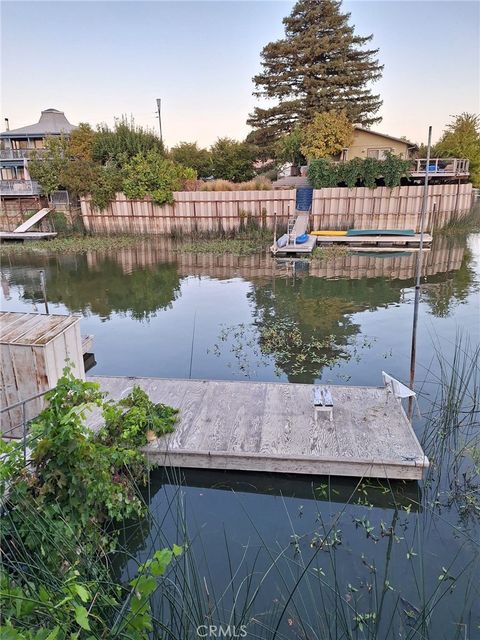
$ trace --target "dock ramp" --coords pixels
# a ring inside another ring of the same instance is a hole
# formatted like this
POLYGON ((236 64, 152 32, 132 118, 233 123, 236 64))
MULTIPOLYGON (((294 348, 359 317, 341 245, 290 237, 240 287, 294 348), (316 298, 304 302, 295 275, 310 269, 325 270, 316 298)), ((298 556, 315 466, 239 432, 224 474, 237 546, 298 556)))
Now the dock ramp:
POLYGON ((41 210, 34 214, 23 223, 14 229, 13 233, 23 233, 27 231, 45 217, 51 210, 50 208, 42 208, 41 210))

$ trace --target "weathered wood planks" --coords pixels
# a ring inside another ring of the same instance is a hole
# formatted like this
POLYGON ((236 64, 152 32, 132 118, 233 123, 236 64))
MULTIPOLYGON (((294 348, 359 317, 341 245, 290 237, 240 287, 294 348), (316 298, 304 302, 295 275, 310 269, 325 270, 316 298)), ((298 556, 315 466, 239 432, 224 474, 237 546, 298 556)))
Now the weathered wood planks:
MULTIPOLYGON (((154 400, 180 408, 179 422, 174 433, 163 437, 148 445, 146 452, 152 461, 167 466, 294 473, 415 480, 421 479, 428 462, 400 404, 382 388, 329 386, 334 402, 333 421, 319 417, 315 419, 312 385, 297 384, 111 377, 91 377, 115 399, 122 397, 138 383, 154 400)), ((95 429, 102 423, 99 414, 91 414, 89 426, 95 429)))

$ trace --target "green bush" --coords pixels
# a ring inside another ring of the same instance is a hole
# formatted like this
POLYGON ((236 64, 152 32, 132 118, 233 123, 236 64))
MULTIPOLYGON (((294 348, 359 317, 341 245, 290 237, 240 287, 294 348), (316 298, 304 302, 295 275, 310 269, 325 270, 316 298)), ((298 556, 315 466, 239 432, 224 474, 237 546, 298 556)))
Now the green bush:
POLYGON ((386 159, 382 161, 371 158, 362 159, 356 158, 346 162, 334 163, 331 159, 324 158, 313 160, 310 164, 308 170, 309 183, 316 189, 331 187, 336 187, 343 184, 350 188, 360 185, 370 188, 375 188, 378 181, 383 179, 385 186, 392 188, 401 184, 402 177, 407 176, 411 164, 409 160, 405 160, 393 154, 388 154, 386 159))
POLYGON ((121 167, 132 158, 139 154, 145 154, 153 150, 160 155, 165 155, 164 145, 158 136, 153 132, 135 124, 132 118, 129 122, 125 116, 116 121, 113 130, 105 125, 99 127, 95 134, 93 139, 91 152, 93 160, 104 165, 108 162, 113 162, 116 166, 121 167))
POLYGON ((153 404, 138 386, 121 403, 106 402, 97 384, 76 379, 67 368, 55 388, 46 395, 47 407, 34 421, 29 438, 32 465, 25 467, 21 445, 0 440, 0 486, 4 498, 0 523, 2 550, 0 558, 0 635, 7 640, 71 640, 75 638, 129 638, 133 640, 148 640, 153 624, 150 599, 170 563, 183 552, 175 543, 172 548, 155 551, 151 559, 139 566, 137 576, 126 584, 118 583, 111 569, 111 552, 118 548, 118 536, 110 523, 144 514, 144 503, 138 487, 146 478, 146 461, 137 448, 146 442, 146 432, 149 427, 157 434, 173 429, 177 411, 169 407, 153 404), (108 427, 101 437, 85 428, 85 413, 94 405, 104 409, 108 427), (114 428, 110 417, 115 414, 114 428))
POLYGON ((400 185, 401 178, 407 176, 411 163, 409 160, 405 160, 389 152, 386 159, 382 163, 382 173, 385 184, 385 186, 392 188, 400 185))
POLYGON ((337 186, 338 179, 338 175, 335 164, 330 160, 326 158, 321 158, 311 162, 308 168, 308 178, 311 185, 316 189, 318 189, 337 186))
POLYGON ((145 154, 136 154, 124 167, 123 190, 126 196, 133 199, 142 199, 149 196, 155 203, 160 205, 173 202, 173 191, 181 190, 186 181, 197 179, 195 170, 183 166, 165 158, 153 149, 145 154))
POLYGON ((211 146, 210 151, 212 171, 213 176, 217 179, 229 180, 235 182, 242 182, 251 180, 255 174, 253 165, 256 155, 256 147, 245 142, 240 142, 226 137, 220 138, 211 146))

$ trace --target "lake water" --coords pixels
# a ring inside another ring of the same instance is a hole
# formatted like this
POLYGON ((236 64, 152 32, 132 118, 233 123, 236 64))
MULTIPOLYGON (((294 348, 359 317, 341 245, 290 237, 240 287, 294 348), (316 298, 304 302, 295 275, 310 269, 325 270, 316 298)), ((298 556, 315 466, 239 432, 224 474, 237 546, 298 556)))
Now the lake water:
MULTIPOLYGON (((148 493, 150 512, 143 525, 125 533, 132 556, 120 569, 124 578, 157 547, 189 538, 196 562, 198 587, 173 598, 187 606, 194 590, 207 611, 214 601, 220 603, 209 615, 199 609, 187 622, 166 609, 168 587, 158 599, 156 612, 184 637, 199 637, 194 628, 200 624, 248 623, 248 637, 309 638, 480 638, 478 523, 480 498, 469 455, 479 425, 464 418, 455 433, 439 436, 434 417, 427 417, 437 398, 442 370, 439 357, 451 362, 457 340, 479 341, 480 233, 464 237, 438 236, 426 254, 419 318, 416 380, 423 417, 414 417, 414 426, 434 464, 425 483, 396 483, 392 488, 376 483, 341 479, 278 477, 259 474, 154 471, 148 493), (240 611, 252 597, 252 606, 242 619, 240 611), (467 446, 466 455, 454 454, 467 446), (236 599, 236 617, 231 613, 236 599)), ((153 239, 122 250, 57 256, 45 252, 5 256, 1 267, 2 310, 43 312, 37 271, 45 269, 50 310, 54 313, 80 313, 82 334, 93 334, 96 365, 90 374, 241 380, 254 380, 363 385, 382 385, 381 370, 408 382, 414 289, 415 253, 375 254, 355 253, 309 262, 277 262, 265 255, 243 257, 181 253, 166 239, 153 239)))

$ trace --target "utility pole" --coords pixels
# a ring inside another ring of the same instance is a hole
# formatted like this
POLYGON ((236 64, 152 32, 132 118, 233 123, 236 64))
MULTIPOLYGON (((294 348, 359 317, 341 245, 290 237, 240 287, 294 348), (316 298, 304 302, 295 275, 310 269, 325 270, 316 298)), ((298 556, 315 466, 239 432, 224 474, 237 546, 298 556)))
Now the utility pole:
MULTIPOLYGON (((425 224, 425 219, 428 206, 429 169, 431 150, 432 126, 429 126, 428 133, 427 156, 426 160, 424 186, 420 222, 420 237, 419 250, 417 255, 415 287, 414 310, 412 333, 410 368, 410 375, 409 386, 413 391, 415 375, 416 355, 417 328, 418 326, 418 311, 419 307, 421 279, 423 268, 423 251, 425 224)), ((411 417, 413 405, 413 396, 409 401, 409 412, 411 417)))
POLYGON ((159 123, 159 125, 160 139, 163 144, 162 128, 161 115, 161 99, 159 98, 158 97, 156 101, 157 103, 157 108, 159 123))

